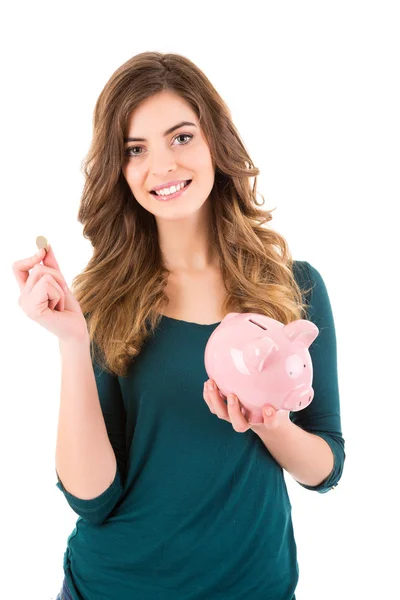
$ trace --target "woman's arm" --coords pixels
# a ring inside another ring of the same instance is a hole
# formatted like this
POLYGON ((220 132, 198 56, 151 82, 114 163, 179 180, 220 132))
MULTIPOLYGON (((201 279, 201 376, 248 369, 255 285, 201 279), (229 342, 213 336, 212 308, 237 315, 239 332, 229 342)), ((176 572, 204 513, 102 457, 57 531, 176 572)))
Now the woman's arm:
POLYGON ((345 444, 341 429, 340 404, 337 365, 337 352, 335 326, 329 297, 325 284, 319 272, 306 261, 296 261, 294 271, 296 279, 302 288, 314 285, 310 295, 307 319, 316 324, 319 329, 319 335, 311 345, 309 350, 313 366, 313 379, 314 399, 306 409, 289 413, 290 420, 287 427, 281 434, 280 439, 278 432, 265 432, 263 441, 277 461, 305 488, 322 493, 328 492, 336 486, 342 475, 345 459, 345 444))

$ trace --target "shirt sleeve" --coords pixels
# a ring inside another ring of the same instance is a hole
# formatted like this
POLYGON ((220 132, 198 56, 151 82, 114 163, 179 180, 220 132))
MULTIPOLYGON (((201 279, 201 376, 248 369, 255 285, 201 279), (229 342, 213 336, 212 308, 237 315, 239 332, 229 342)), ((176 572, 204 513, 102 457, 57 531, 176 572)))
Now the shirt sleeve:
POLYGON ((81 499, 68 492, 65 488, 56 470, 57 481, 56 486, 61 490, 72 509, 80 516, 95 525, 101 525, 110 514, 122 496, 124 491, 123 485, 126 477, 126 413, 118 377, 101 369, 95 360, 92 353, 92 362, 102 413, 104 418, 108 436, 116 457, 117 467, 114 479, 110 486, 100 495, 91 499, 81 499))
POLYGON ((308 432, 322 437, 329 445, 332 451, 334 459, 334 465, 333 469, 327 478, 316 486, 310 486, 297 482, 303 487, 309 490, 325 493, 336 487, 342 475, 345 459, 345 444, 341 428, 340 404, 338 380, 336 335, 333 316, 330 301, 326 287, 322 277, 318 271, 306 261, 302 261, 303 268, 302 272, 308 274, 308 281, 304 282, 307 287, 312 287, 310 299, 306 298, 308 306, 308 314, 306 318, 315 324, 319 330, 319 334, 311 345, 309 349, 313 367, 313 379, 314 399, 308 407, 300 411, 290 412, 289 416, 292 422, 308 432))

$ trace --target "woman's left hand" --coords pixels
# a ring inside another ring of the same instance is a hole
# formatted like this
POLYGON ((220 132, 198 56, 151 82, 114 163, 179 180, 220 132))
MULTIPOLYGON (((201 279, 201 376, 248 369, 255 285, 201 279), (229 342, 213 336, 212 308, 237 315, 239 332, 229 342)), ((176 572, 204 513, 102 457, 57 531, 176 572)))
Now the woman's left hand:
POLYGON ((276 411, 272 406, 267 405, 263 407, 263 423, 250 423, 243 414, 242 410, 244 410, 238 398, 231 394, 227 397, 228 403, 225 403, 217 386, 211 379, 204 383, 203 397, 209 408, 212 413, 217 415, 221 419, 225 420, 231 423, 235 431, 240 432, 244 432, 250 429, 256 432, 262 429, 277 429, 289 421, 289 411, 285 410, 276 411), (215 389, 208 387, 214 383, 215 389))

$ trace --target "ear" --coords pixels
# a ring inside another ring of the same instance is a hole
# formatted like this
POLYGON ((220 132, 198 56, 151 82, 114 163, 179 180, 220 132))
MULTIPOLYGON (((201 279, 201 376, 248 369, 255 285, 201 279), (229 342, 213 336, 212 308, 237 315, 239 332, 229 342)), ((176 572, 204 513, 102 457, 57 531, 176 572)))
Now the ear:
POLYGON ((319 330, 317 326, 309 320, 300 319, 292 322, 284 326, 283 331, 291 341, 300 341, 307 349, 310 346, 319 334, 319 330))
POLYGON ((275 341, 265 335, 264 337, 253 339, 245 346, 243 353, 243 359, 247 368, 250 373, 260 373, 276 354, 278 351, 278 346, 275 341))

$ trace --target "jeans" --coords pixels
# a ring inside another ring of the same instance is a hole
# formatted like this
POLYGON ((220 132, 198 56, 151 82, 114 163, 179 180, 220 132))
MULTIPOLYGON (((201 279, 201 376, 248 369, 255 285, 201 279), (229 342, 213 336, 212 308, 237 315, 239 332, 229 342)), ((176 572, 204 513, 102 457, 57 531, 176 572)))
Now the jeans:
POLYGON ((56 600, 73 600, 68 587, 67 582, 65 577, 62 586, 62 588, 56 598, 56 600))

